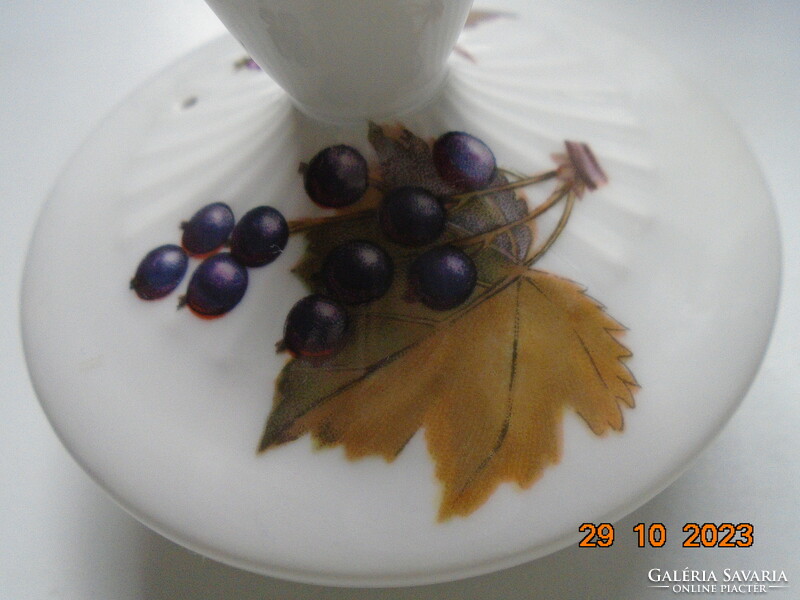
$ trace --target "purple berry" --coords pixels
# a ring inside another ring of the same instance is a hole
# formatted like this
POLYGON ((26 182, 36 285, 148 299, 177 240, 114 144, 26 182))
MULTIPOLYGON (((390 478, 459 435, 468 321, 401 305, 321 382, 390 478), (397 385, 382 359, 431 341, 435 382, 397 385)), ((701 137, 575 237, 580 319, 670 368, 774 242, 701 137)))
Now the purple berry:
POLYGON ((490 183, 494 176, 496 169, 496 161, 492 152, 486 144, 479 139, 469 134, 462 132, 450 132, 438 137, 433 146, 433 159, 435 167, 440 177, 460 191, 465 192, 483 189, 490 183))
POLYGON ((319 295, 311 295, 302 299, 295 304, 288 314, 285 325, 283 343, 288 350, 298 357, 322 357, 331 355, 339 349, 343 341, 347 328, 347 315, 343 306, 336 302, 319 295))
POLYGON ((334 248, 326 259, 322 271, 322 278, 329 293, 345 304, 358 304, 373 301, 383 296, 388 290, 391 284, 394 270, 392 260, 386 251, 374 244, 364 241, 349 241, 334 248))
POLYGON ((289 235, 289 229, 286 221, 280 212, 270 206, 259 206, 246 213, 236 225, 231 236, 230 244, 232 256, 243 265, 249 267, 257 267, 267 265, 273 261, 281 254, 287 243, 289 235))
POLYGON ((475 288, 477 281, 477 270, 473 261, 466 253, 452 246, 442 246, 433 248, 421 254, 410 266, 409 277, 412 292, 428 307, 435 310, 448 310, 458 306, 467 300, 475 288))
POLYGON ((313 157, 306 169, 304 175, 304 181, 305 189, 311 199, 320 206, 331 208, 337 208, 347 206, 356 202, 363 196, 367 189, 368 183, 368 167, 366 161, 359 151, 347 145, 336 145, 325 148, 313 157))
POLYGON ((243 297, 248 285, 248 276, 246 268, 237 262, 229 253, 223 252, 212 256, 204 260, 196 269, 189 283, 186 296, 181 303, 189 306, 193 312, 204 317, 215 317, 223 315, 235 307, 243 297))
POLYGON ((219 248, 226 242, 234 226, 234 218, 233 213, 229 206, 221 202, 207 205, 195 213, 190 220, 182 224, 183 231, 182 243, 187 252, 192 255, 205 255, 219 248))
POLYGON ((186 272, 188 264, 188 257, 182 248, 173 244, 167 244, 151 250, 141 261, 129 285, 141 299, 150 300, 162 298, 172 292, 181 282, 186 272))
POLYGON ((446 219, 446 212, 441 202, 434 195, 424 188, 408 186, 394 189, 385 195, 379 209, 379 221, 383 232, 394 242, 408 246, 421 246, 434 242, 444 231, 446 219))

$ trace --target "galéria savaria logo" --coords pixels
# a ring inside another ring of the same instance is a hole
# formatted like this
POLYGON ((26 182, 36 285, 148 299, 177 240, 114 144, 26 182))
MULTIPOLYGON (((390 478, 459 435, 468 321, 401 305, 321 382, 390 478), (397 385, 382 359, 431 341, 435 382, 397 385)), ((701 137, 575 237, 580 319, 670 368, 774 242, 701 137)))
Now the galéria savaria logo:
POLYGON ((648 587, 662 589, 667 593, 678 594, 716 594, 720 595, 765 594, 769 592, 787 592, 790 586, 786 573, 782 570, 753 570, 743 569, 701 570, 687 568, 680 570, 653 568, 647 571, 648 587))

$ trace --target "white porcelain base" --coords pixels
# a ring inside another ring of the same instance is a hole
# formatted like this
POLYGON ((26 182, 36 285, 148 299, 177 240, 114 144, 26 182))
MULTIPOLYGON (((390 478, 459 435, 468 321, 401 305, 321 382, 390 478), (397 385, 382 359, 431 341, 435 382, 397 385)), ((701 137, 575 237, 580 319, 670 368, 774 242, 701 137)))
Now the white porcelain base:
POLYGON ((233 66, 243 56, 240 47, 227 36, 193 53, 139 90, 103 122, 64 172, 42 214, 29 253, 22 295, 25 350, 35 389, 56 432, 81 466, 128 511, 158 532, 194 550, 236 566, 284 578, 330 585, 385 586, 452 580, 524 562, 577 542, 582 522, 610 522, 637 508, 675 479, 730 418, 754 377, 771 331, 779 280, 779 243, 774 211, 757 167, 733 125, 705 98, 658 59, 605 31, 555 15, 497 17, 464 32, 442 98, 401 120, 413 132, 430 137, 455 128, 478 135, 494 149, 499 165, 530 174, 550 167, 565 138, 590 142, 609 175, 609 185, 579 202, 570 225, 539 266, 584 284, 629 331, 624 341, 635 355, 629 364, 642 387, 620 433, 598 438, 575 415, 566 415, 562 460, 528 491, 504 485, 472 516, 436 523, 439 489, 422 436, 416 435, 394 463, 371 459, 350 463, 339 450, 314 451, 308 436, 259 456, 255 450, 272 402, 272 385, 285 359, 274 352, 286 311, 304 291, 289 269, 303 251, 303 240, 293 238, 280 262, 251 272, 250 288, 240 306, 223 318, 207 322, 174 307, 177 294, 153 303, 139 301, 127 287, 137 262, 151 247, 179 240, 178 224, 207 202, 228 201, 237 217, 253 206, 270 203, 292 219, 312 213, 297 172, 298 164, 329 143, 348 142, 369 154, 365 125, 345 129, 318 126, 299 113, 263 73, 233 66))

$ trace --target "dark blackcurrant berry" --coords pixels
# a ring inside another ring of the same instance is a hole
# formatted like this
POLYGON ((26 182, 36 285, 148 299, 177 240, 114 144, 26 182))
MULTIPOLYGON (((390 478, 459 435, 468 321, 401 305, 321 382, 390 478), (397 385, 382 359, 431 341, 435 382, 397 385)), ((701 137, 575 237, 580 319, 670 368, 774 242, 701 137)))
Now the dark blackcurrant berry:
POLYGON ((181 304, 188 305, 196 314, 207 317, 215 317, 225 314, 235 307, 241 300, 247 288, 248 282, 248 276, 246 268, 240 264, 226 251, 212 256, 204 260, 196 269, 189 283, 186 295, 181 304))
POLYGON ((192 255, 203 255, 213 251, 222 246, 227 240, 234 226, 234 218, 233 213, 229 206, 220 202, 207 205, 195 213, 190 220, 182 224, 183 231, 182 243, 187 252, 192 255))
POLYGON ((486 144, 479 139, 469 134, 462 132, 450 132, 438 137, 433 146, 433 159, 436 170, 441 178, 462 192, 472 191, 486 188, 491 181, 496 171, 496 161, 492 152, 486 144))
POLYGON ((242 265, 250 267, 262 266, 270 263, 281 254, 287 243, 289 235, 288 225, 282 214, 274 208, 266 206, 260 206, 251 210, 242 217, 233 230, 230 243, 231 253, 242 265))
POLYGON ((173 244, 167 244, 150 251, 141 261, 131 282, 130 286, 141 299, 150 300, 162 298, 170 293, 179 285, 187 270, 188 260, 186 253, 181 247, 173 244))
POLYGON ((437 310, 448 310, 458 306, 468 299, 476 286, 477 278, 477 271, 474 263, 470 257, 462 251, 452 246, 434 247, 423 253, 413 261, 410 267, 409 276, 412 293, 430 308, 437 310))
POLYGON ((304 175, 304 182, 306 191, 311 199, 316 203, 324 207, 335 208, 347 206, 359 200, 365 194, 368 184, 368 169, 366 161, 359 151, 347 145, 338 145, 325 148, 313 157, 306 169, 304 175))
POLYGON ((323 357, 333 354, 341 346, 347 327, 347 315, 343 305, 319 295, 311 295, 302 299, 295 304, 288 314, 285 325, 283 345, 296 356, 309 357, 323 357))
POLYGON ((422 246, 433 242, 444 232, 446 213, 442 203, 432 194, 423 188, 410 186, 397 188, 387 193, 383 199, 379 209, 379 222, 384 233, 394 242, 408 246, 422 246))
POLYGON ((346 304, 354 304, 365 303, 382 297, 389 289, 393 276, 393 263, 388 253, 377 245, 364 241, 349 241, 338 246, 329 254, 323 266, 322 275, 324 283, 329 293, 346 304))

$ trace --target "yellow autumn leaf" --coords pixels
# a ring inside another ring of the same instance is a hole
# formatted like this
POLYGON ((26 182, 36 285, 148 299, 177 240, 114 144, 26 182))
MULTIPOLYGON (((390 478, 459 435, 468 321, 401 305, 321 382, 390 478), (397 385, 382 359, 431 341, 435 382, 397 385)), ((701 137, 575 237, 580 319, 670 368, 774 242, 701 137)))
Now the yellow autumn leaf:
POLYGON ((631 353, 617 340, 623 329, 574 283, 540 270, 519 274, 505 288, 464 316, 458 326, 449 329, 441 343, 453 353, 478 343, 479 351, 459 354, 459 375, 445 379, 437 393, 438 401, 432 405, 423 422, 427 443, 436 464, 436 474, 444 487, 440 518, 469 514, 485 502, 500 482, 511 481, 526 489, 536 481, 546 467, 560 459, 563 410, 574 409, 597 435, 624 426, 620 404, 632 407, 636 383, 624 363, 631 353), (492 356, 490 363, 482 367, 483 357, 492 356))
POLYGON ((498 168, 486 189, 461 194, 437 175, 430 144, 401 126, 389 127, 370 124, 368 137, 379 158, 374 180, 382 182, 361 205, 329 217, 297 220, 289 226, 306 237, 307 249, 294 271, 312 291, 323 294, 318 275, 328 255, 345 240, 363 240, 383 246, 393 260, 395 277, 386 295, 369 303, 348 307, 347 338, 335 354, 324 358, 293 358, 287 362, 276 382, 273 404, 259 447, 260 452, 310 433, 320 446, 341 446, 349 459, 379 455, 391 463, 412 437, 422 430, 442 488, 439 519, 469 515, 483 505, 498 486, 506 482, 529 488, 547 467, 560 460, 563 414, 569 409, 579 414, 597 436, 623 427, 622 406, 633 407, 636 382, 625 363, 632 353, 619 341, 625 330, 574 282, 530 267, 555 243, 579 198, 608 181, 588 145, 566 141, 566 154, 555 156, 558 168, 528 177, 498 168), (461 306, 444 312, 429 308, 408 292, 414 287, 408 279, 410 262, 427 248, 409 249, 387 240, 377 222, 376 210, 382 191, 406 185, 422 186, 441 198, 447 209, 447 228, 436 244, 459 246, 476 265, 477 287, 461 306), (559 183, 547 199, 531 209, 518 189, 553 179, 559 183), (546 239, 537 241, 536 218, 561 203, 563 213, 546 239))
MULTIPOLYGON (((484 503, 500 483, 513 482, 524 488, 530 486, 548 465, 559 461, 563 410, 574 409, 597 435, 623 426, 620 404, 632 406, 636 382, 624 364, 630 354, 617 338, 625 330, 575 283, 545 272, 512 267, 501 284, 484 289, 464 311, 430 324, 409 317, 403 326, 404 340, 392 340, 393 351, 369 338, 361 339, 362 355, 340 358, 336 366, 304 365, 298 360, 289 364, 278 382, 275 406, 262 441, 262 450, 310 432, 321 445, 342 445, 350 459, 377 454, 391 461, 421 427, 443 488, 439 519, 470 514, 484 503), (291 390, 305 390, 301 400, 291 390)), ((383 327, 363 329, 377 334, 383 327)))

